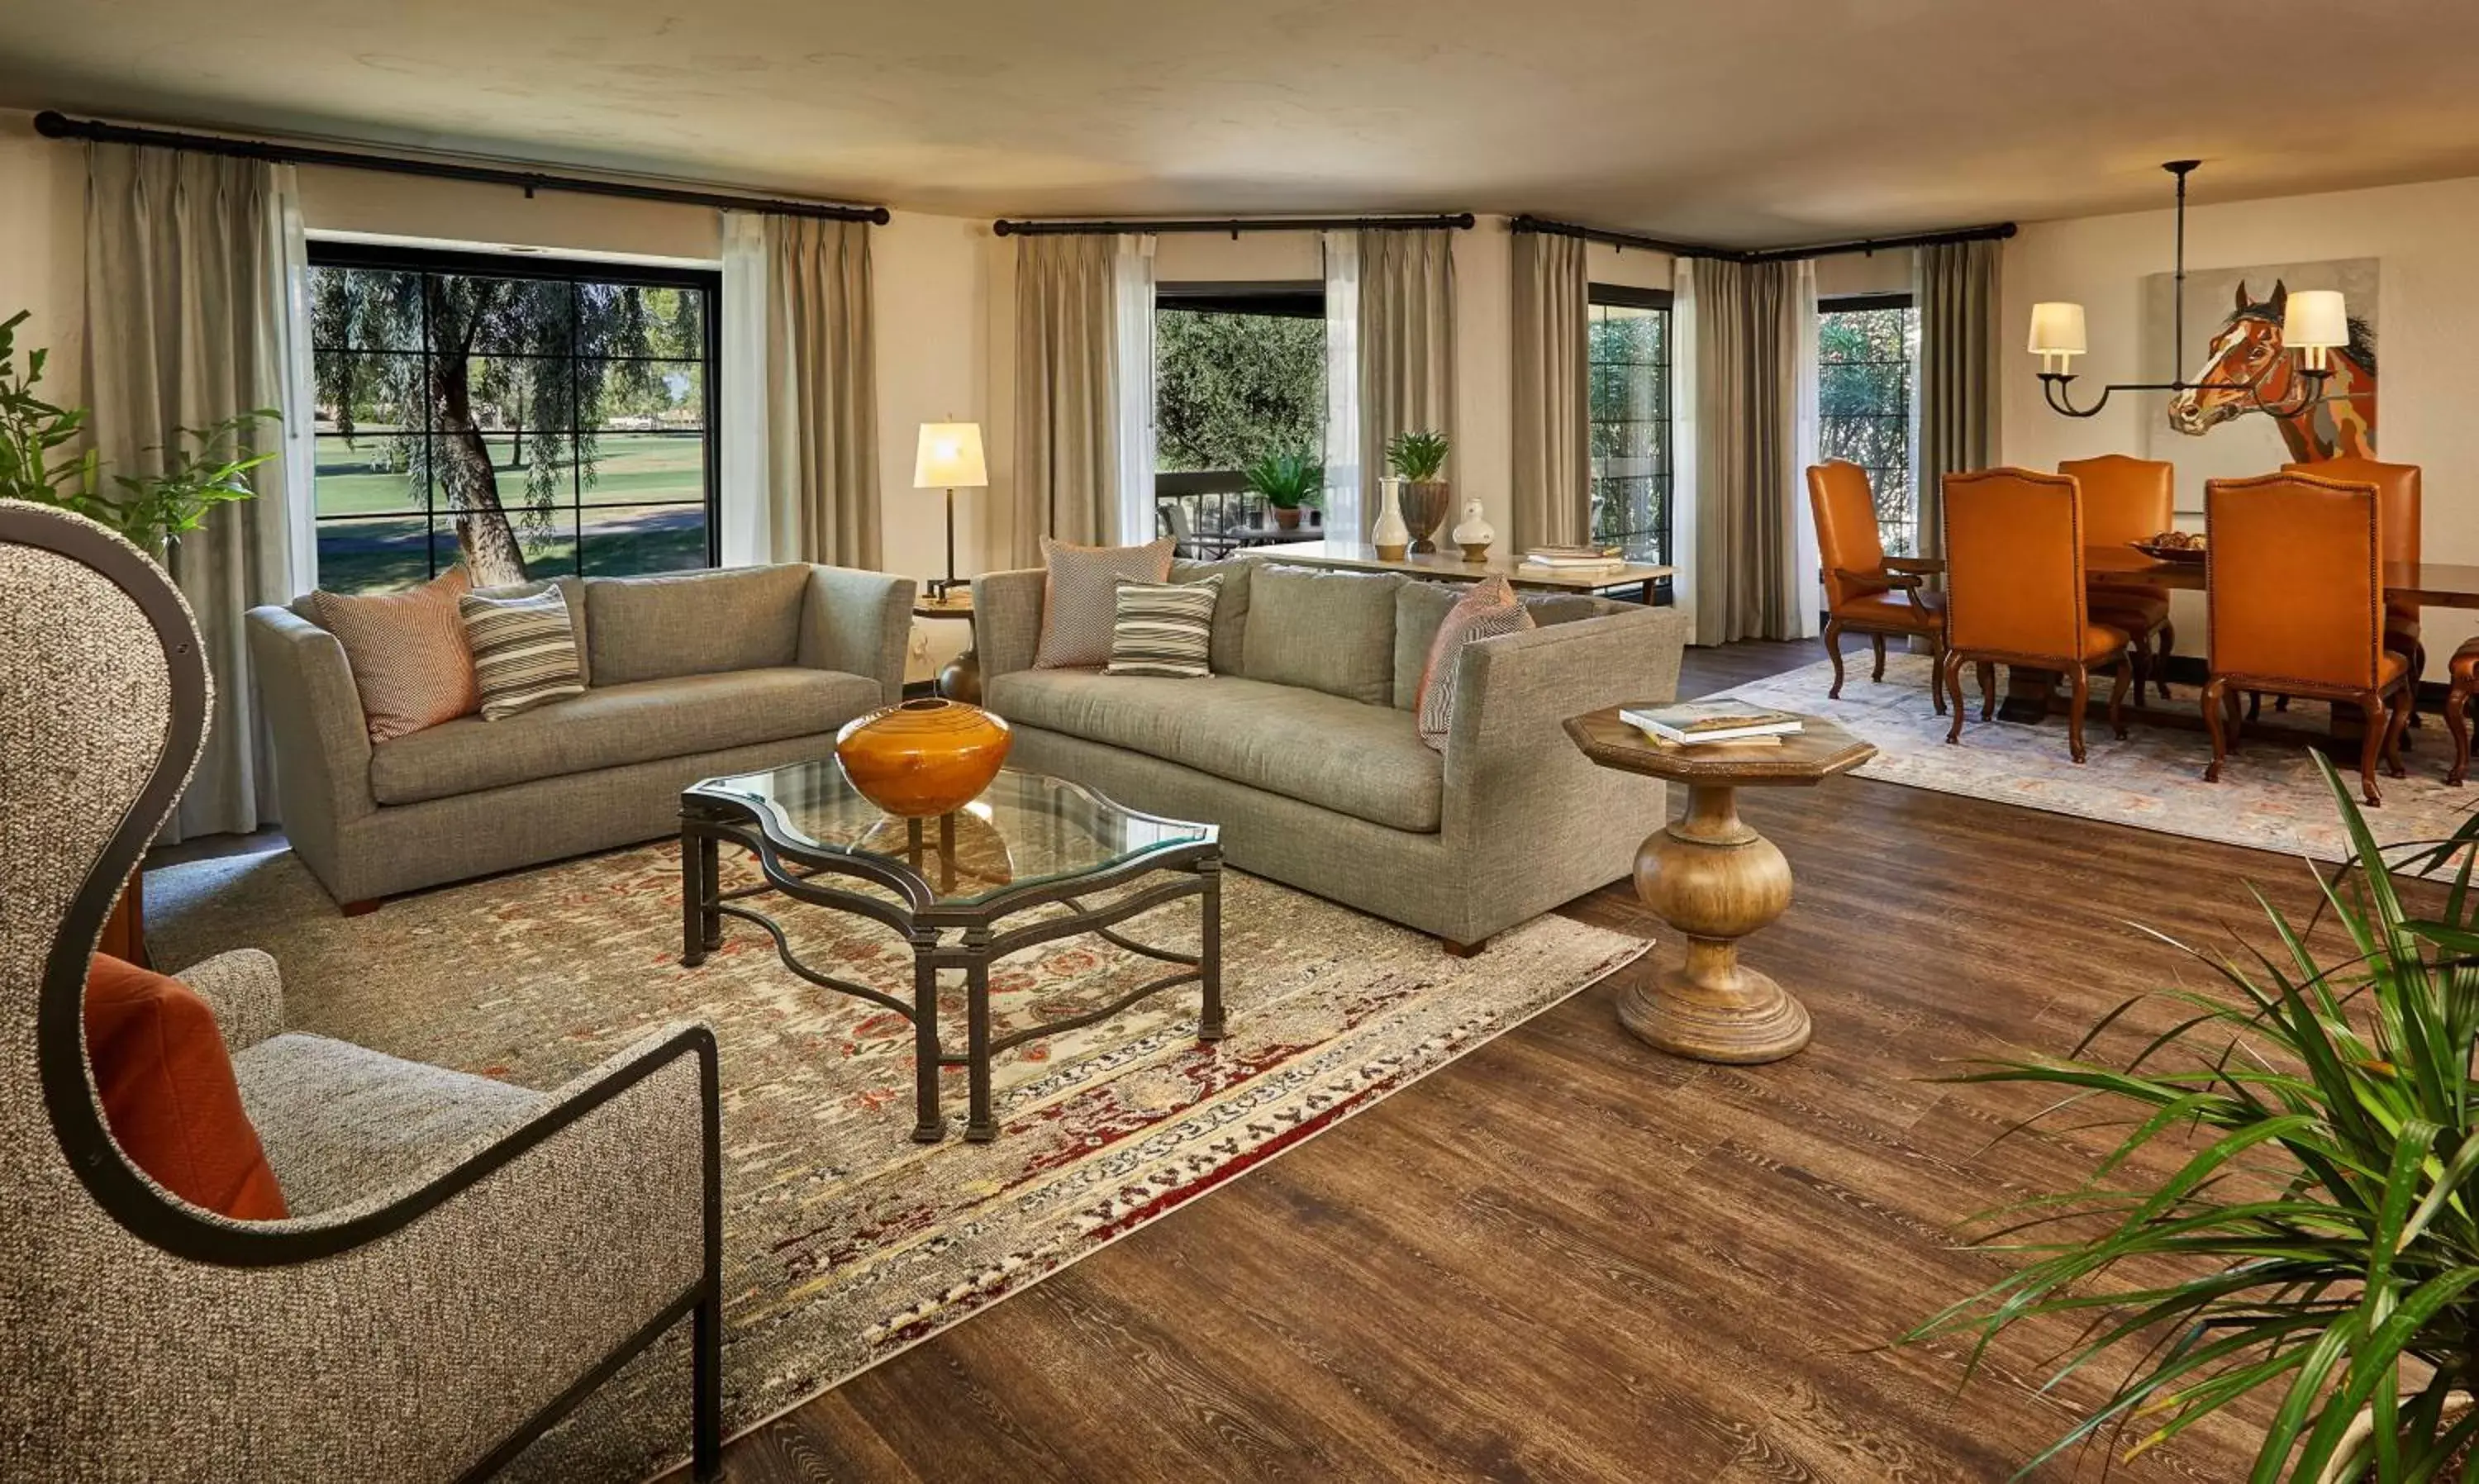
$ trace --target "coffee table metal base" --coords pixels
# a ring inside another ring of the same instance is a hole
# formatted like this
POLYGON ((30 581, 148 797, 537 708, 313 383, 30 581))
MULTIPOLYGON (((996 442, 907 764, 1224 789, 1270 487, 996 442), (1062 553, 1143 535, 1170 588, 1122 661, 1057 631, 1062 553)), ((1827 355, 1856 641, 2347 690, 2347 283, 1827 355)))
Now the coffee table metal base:
MULTIPOLYGON (((785 968, 807 983, 864 1000, 906 1017, 915 1029, 917 1142, 936 1143, 944 1138, 939 1073, 944 1066, 964 1066, 969 1089, 965 1139, 979 1142, 996 1139, 990 1070, 996 1056, 1027 1041, 1096 1023, 1167 989, 1193 983, 1201 989, 1200 1041, 1218 1041, 1225 1034, 1220 977, 1219 852, 1214 847, 1008 896, 980 912, 968 905, 940 904, 915 913, 897 901, 830 885, 825 868, 802 869, 783 858, 755 824, 683 815, 683 966, 696 967, 721 943, 725 916, 751 922, 768 933, 785 968), (993 1036, 988 984, 992 966, 1009 954, 1086 933, 1137 956, 1181 966, 1093 1011, 993 1036), (913 950, 914 975, 910 1001, 805 964, 775 919, 741 903, 766 894, 869 917, 902 933, 913 950), (1135 941, 1117 931, 1117 924, 1190 895, 1199 898, 1203 931, 1198 954, 1186 954, 1135 941), (947 1053, 939 1036, 937 996, 940 970, 962 971, 967 1011, 963 1055, 947 1053), (728 891, 721 889, 719 846, 728 841, 749 851, 761 868, 762 883, 728 891), (1083 900, 1163 872, 1168 876, 1088 908, 1083 900), (1009 929, 998 922, 1034 908, 1054 905, 1068 908, 1009 929)), ((922 854, 922 821, 911 821, 914 855, 922 854)), ((952 815, 941 830, 952 855, 952 815)))

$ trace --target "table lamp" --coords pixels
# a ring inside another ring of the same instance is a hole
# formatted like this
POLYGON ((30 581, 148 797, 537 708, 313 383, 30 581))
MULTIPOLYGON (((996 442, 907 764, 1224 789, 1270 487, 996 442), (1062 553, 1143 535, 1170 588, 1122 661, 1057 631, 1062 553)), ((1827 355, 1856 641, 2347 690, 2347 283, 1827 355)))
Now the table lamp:
POLYGON ((984 488, 988 484, 980 426, 974 422, 922 422, 919 432, 913 486, 916 490, 944 489, 946 493, 946 530, 947 575, 944 579, 929 583, 932 598, 942 601, 960 581, 956 574, 955 548, 954 493, 958 488, 984 488))

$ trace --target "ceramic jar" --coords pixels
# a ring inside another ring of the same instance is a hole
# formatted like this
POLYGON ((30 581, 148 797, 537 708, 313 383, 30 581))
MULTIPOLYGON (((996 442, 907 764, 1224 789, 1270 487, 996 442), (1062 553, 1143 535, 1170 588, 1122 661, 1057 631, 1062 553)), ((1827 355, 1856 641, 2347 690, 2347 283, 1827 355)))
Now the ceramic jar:
POLYGON ((1479 562, 1485 559, 1489 548, 1495 541, 1496 533, 1486 520, 1482 501, 1475 498, 1465 501, 1461 519, 1449 534, 1468 561, 1479 562))
POLYGON ((951 812, 980 795, 997 774, 1012 743, 1008 723, 973 704, 935 697, 910 700, 857 717, 839 729, 834 749, 847 776, 860 793, 891 815, 927 818, 951 812))
POLYGON ((1403 515, 1400 502, 1401 480, 1391 475, 1380 478, 1381 508, 1370 533, 1370 541, 1381 560, 1399 561, 1406 556, 1411 540, 1411 533, 1403 515))

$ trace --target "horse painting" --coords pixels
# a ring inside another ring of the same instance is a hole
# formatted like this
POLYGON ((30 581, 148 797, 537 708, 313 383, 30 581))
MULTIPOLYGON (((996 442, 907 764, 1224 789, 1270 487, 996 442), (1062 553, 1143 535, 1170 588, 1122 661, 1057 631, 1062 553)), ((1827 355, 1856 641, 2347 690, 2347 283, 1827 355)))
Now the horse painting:
MULTIPOLYGON (((2305 398, 2305 386, 2292 358, 2284 353, 2283 327, 2287 293, 2285 282, 2277 280, 2268 298, 2251 301, 2243 278, 2236 287, 2235 308, 2211 342, 2203 369, 2193 377, 2194 389, 2178 394, 2168 404, 2168 422, 2175 431, 2195 437, 2241 414, 2290 407, 2305 398)), ((2293 462, 2315 462, 2341 456, 2374 457, 2376 433, 2376 362, 2373 334, 2366 322, 2354 315, 2349 320, 2349 344, 2327 352, 2331 372, 2320 397, 2287 414, 2272 412, 2293 462)))

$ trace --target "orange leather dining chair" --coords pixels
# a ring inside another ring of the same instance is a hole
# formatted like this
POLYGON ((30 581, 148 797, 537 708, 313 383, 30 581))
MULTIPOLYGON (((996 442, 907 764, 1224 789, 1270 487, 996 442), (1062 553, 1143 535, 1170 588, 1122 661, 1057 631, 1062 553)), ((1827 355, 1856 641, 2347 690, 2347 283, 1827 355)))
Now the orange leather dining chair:
MULTIPOLYGON (((2347 482, 2374 485, 2380 495, 2384 561, 2416 566, 2421 561, 2421 466, 2347 456, 2319 462, 2285 464, 2283 471, 2347 482)), ((2387 597, 2385 648, 2403 654, 2410 666, 2409 727, 2420 726, 2416 683, 2425 671, 2426 655, 2420 634, 2421 607, 2416 601, 2387 597)))
POLYGON ((1827 699, 1838 699, 1845 678, 1839 642, 1845 630, 1868 634, 1874 645, 1873 681, 1883 680, 1886 637, 1926 638, 1930 650, 1932 701, 1938 715, 1946 712, 1946 697, 1942 680, 1945 641, 1944 595, 1926 588, 1919 575, 1888 570, 1878 525, 1873 494, 1865 470, 1847 461, 1835 460, 1806 469, 1827 601, 1827 620, 1823 637, 1832 664, 1833 679, 1827 699))
MULTIPOLYGON (((2084 541, 2094 547, 2132 546, 2172 529, 2174 519, 2174 464, 2109 453, 2088 459, 2060 461, 2057 473, 2076 478, 2083 498, 2084 541)), ((2170 695, 2165 670, 2176 640, 2168 588, 2152 584, 2121 584, 2101 580, 2088 586, 2089 605, 2095 621, 2129 634, 2135 675, 2135 697, 2140 701, 2149 682, 2165 701, 2170 695)))
POLYGON ((2205 780, 2216 782, 2239 727, 2236 704, 2239 690, 2314 697, 2356 704, 2365 717, 2361 771, 2364 801, 2371 806, 2382 804, 2375 777, 2380 748, 2391 777, 2403 776, 2397 754, 2410 673, 2408 657, 2385 648, 2383 505, 2375 486, 2287 473, 2207 483, 2210 677, 2201 704, 2214 751, 2205 780))
POLYGON ((1947 742, 1958 745, 1963 725, 1959 670, 1966 659, 1978 664, 1983 721, 1993 718, 1995 663, 2064 672, 2072 683, 2072 706, 2068 714, 2069 750, 2074 763, 2084 762, 2083 720, 2091 667, 2115 665, 2108 719, 2115 736, 2124 737, 2123 703, 2132 678, 2127 634, 2092 620, 2088 605, 2081 494, 2075 478, 2012 468, 1946 474, 1943 480, 1948 604, 1945 681, 1955 703, 1947 742))

